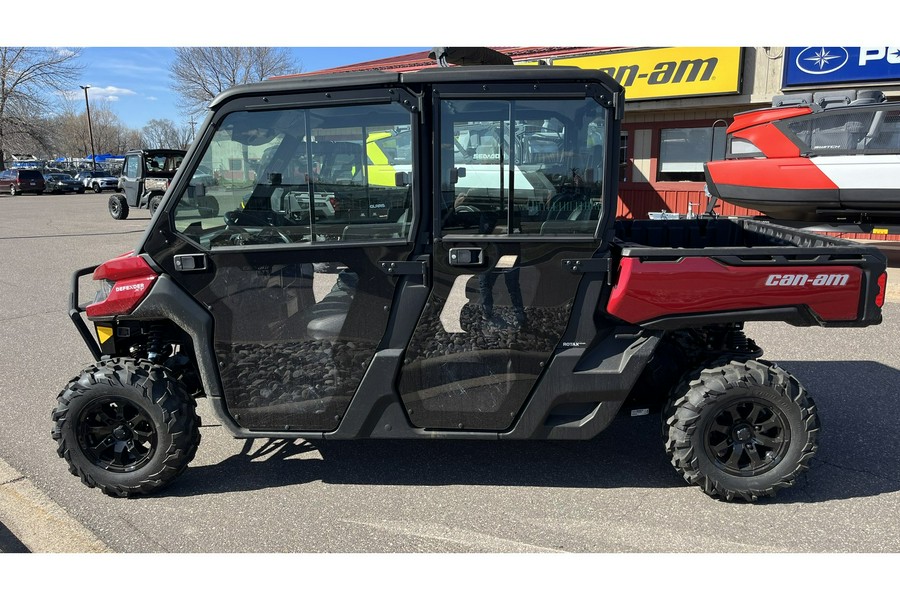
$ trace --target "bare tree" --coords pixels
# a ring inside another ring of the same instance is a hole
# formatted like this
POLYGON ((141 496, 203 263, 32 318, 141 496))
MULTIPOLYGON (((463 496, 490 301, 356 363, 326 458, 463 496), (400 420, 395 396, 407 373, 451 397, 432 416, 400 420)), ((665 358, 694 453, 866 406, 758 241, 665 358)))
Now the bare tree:
POLYGON ((44 117, 54 103, 54 92, 61 92, 73 86, 83 67, 76 61, 80 56, 80 50, 65 50, 58 48, 24 47, 0 47, 0 168, 5 168, 5 158, 7 151, 31 151, 38 148, 46 149, 50 145, 44 117))
POLYGON ((153 119, 144 126, 141 131, 142 136, 145 147, 152 148, 186 149, 191 143, 193 136, 191 131, 188 126, 177 127, 174 122, 168 119, 153 119))
POLYGON ((193 117, 203 112, 218 94, 234 85, 259 82, 274 76, 301 72, 301 68, 287 49, 266 47, 182 47, 175 49, 176 57, 172 66, 173 90, 179 97, 177 104, 184 113, 193 117))

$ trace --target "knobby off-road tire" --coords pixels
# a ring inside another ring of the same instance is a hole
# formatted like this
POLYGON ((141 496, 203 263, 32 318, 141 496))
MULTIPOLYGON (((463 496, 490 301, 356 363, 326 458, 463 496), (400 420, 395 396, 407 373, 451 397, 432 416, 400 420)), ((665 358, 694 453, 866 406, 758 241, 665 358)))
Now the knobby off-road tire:
POLYGON ((211 196, 206 196, 198 199, 197 202, 197 207, 201 218, 212 218, 218 216, 220 208, 217 199, 211 196))
POLYGON ((54 425, 52 436, 58 443, 57 453, 69 463, 69 471, 89 487, 96 487, 109 496, 128 497, 149 494, 169 484, 183 472, 194 457, 200 440, 200 420, 196 413, 196 402, 168 370, 144 360, 117 358, 102 361, 88 368, 71 380, 58 396, 58 406, 51 412, 54 425))
POLYGON ((108 209, 111 216, 116 220, 123 220, 127 218, 129 213, 129 206, 124 196, 120 195, 113 195, 109 197, 108 205, 108 209))
POLYGON ((150 198, 148 203, 148 207, 151 217, 155 213, 159 206, 162 199, 162 195, 155 195, 150 198))
POLYGON ((750 501, 775 495, 778 490, 792 485, 799 474, 807 469, 818 448, 819 421, 815 404, 800 383, 786 371, 766 361, 726 362, 694 372, 678 386, 664 414, 664 434, 667 453, 674 467, 688 483, 697 485, 710 496, 727 501, 738 499, 750 501))

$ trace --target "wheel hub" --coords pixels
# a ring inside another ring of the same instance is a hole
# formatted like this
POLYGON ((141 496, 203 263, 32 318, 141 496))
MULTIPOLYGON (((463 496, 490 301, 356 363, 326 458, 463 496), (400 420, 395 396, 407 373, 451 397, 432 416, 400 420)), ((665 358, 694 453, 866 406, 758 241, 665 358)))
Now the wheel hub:
POLYGON ((738 441, 742 442, 746 442, 752 439, 753 434, 751 429, 747 424, 741 424, 733 429, 732 437, 738 441))
POLYGON ((132 437, 132 433, 129 428, 123 425, 120 425, 113 430, 113 436, 116 440, 121 441, 126 441, 132 437))

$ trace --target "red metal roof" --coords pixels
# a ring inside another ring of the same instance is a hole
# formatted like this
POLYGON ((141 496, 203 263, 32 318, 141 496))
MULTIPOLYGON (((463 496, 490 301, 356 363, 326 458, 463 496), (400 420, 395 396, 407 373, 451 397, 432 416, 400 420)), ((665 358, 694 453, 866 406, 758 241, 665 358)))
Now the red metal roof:
MULTIPOLYGON (((278 79, 337 73, 341 73, 372 70, 380 70, 396 72, 414 71, 438 66, 436 61, 428 57, 430 50, 382 59, 358 63, 306 73, 293 74, 273 77, 272 79, 278 79)), ((492 47, 492 49, 510 56, 516 62, 583 55, 590 55, 618 51, 628 49, 627 47, 492 47)))

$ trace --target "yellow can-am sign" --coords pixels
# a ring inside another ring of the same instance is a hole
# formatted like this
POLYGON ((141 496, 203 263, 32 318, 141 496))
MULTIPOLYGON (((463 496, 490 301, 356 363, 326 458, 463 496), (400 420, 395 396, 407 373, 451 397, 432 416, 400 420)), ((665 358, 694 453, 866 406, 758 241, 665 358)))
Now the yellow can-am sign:
POLYGON ((742 47, 673 47, 636 51, 612 53, 583 57, 553 60, 553 64, 574 66, 604 71, 626 88, 625 100, 636 100, 735 93, 740 93, 742 47))

